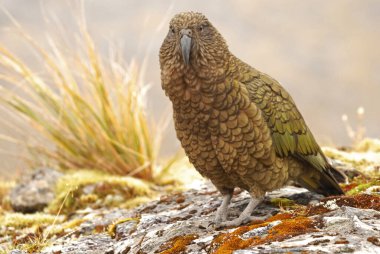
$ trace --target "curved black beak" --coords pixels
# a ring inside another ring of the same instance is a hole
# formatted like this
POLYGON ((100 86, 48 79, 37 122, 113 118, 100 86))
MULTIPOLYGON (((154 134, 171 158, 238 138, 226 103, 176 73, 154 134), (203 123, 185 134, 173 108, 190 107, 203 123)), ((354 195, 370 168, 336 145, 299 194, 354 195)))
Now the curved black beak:
POLYGON ((180 40, 181 49, 183 58, 185 64, 188 65, 190 60, 191 44, 192 38, 187 34, 182 34, 182 36, 180 40))

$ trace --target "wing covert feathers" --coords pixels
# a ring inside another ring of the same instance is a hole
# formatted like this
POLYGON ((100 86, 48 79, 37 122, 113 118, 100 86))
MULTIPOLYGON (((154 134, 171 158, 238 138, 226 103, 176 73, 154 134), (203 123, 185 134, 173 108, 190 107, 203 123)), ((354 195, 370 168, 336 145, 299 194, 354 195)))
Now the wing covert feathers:
POLYGON ((320 148, 291 97, 280 85, 279 83, 265 74, 260 73, 259 75, 254 75, 252 79, 244 82, 250 94, 250 98, 261 110, 271 132, 272 138, 276 153, 280 157, 285 157, 293 155, 309 163, 317 168, 322 169, 326 168, 328 164, 320 148))

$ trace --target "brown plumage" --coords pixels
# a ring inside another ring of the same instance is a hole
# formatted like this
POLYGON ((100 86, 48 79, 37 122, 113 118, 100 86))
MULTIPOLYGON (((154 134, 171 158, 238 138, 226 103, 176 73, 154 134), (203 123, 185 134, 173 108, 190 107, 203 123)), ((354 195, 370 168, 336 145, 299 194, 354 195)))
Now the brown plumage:
POLYGON ((238 225, 246 221, 252 211, 262 199, 267 191, 271 191, 282 187, 290 180, 294 180, 310 190, 326 195, 344 194, 333 176, 336 172, 329 163, 314 138, 291 97, 276 80, 241 61, 230 52, 224 39, 203 14, 191 12, 177 14, 171 21, 169 31, 160 49, 160 61, 162 86, 173 105, 175 128, 179 139, 190 161, 203 176, 208 177, 224 196, 222 204, 218 211, 216 221, 220 226, 229 226, 238 225), (227 207, 235 187, 239 187, 248 191, 253 198, 239 218, 229 222, 224 222, 227 217, 227 207))

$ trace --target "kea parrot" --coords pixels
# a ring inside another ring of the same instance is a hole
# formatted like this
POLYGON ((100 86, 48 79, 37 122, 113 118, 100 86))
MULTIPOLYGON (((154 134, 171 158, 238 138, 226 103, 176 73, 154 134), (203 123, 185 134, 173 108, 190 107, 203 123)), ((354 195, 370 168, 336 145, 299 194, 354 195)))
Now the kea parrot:
POLYGON ((289 93, 274 79, 268 75, 255 69, 231 53, 224 38, 203 14, 194 12, 183 12, 174 16, 170 22, 169 30, 160 48, 159 55, 162 88, 172 103, 174 123, 177 136, 190 161, 201 175, 208 178, 223 196, 222 202, 216 213, 215 224, 219 227, 238 226, 251 220, 264 218, 252 216, 252 212, 263 199, 266 192, 278 189, 293 181, 310 190, 326 196, 344 194, 338 183, 345 175, 334 168, 320 148, 289 93), (238 218, 227 220, 228 206, 236 187, 248 191, 251 197, 250 201, 238 218))

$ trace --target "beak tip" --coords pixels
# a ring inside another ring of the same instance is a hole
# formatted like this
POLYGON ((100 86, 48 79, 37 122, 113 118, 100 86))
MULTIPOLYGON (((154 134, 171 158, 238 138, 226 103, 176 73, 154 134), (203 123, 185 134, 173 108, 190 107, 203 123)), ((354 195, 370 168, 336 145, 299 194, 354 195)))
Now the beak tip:
POLYGON ((185 64, 188 65, 189 65, 189 61, 190 63, 189 58, 185 58, 184 61, 185 64))
POLYGON ((191 43, 192 38, 186 35, 183 35, 180 41, 182 54, 184 62, 187 65, 189 65, 190 61, 191 43))

